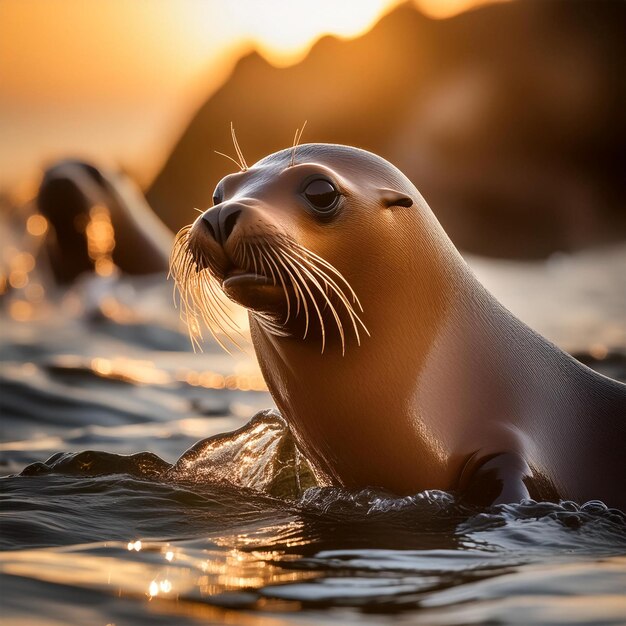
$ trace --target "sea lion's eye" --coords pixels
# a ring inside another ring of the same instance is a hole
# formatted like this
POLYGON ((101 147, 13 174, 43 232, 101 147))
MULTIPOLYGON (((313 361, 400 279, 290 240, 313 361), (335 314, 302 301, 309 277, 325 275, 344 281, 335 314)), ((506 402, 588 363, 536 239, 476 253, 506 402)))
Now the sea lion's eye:
POLYGON ((341 194, 339 192, 332 183, 324 179, 318 179, 309 183, 304 191, 304 195, 312 206, 318 211, 324 213, 330 213, 335 207, 341 194))
POLYGON ((221 203, 223 199, 221 190, 218 186, 214 192, 212 199, 213 203, 214 206, 221 203))

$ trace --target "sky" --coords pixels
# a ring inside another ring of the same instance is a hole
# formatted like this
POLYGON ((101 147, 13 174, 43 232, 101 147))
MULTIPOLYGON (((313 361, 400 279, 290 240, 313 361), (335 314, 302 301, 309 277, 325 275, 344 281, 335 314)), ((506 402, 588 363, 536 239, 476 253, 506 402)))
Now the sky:
MULTIPOLYGON (((181 0, 0 0, 0 190, 28 193, 47 162, 70 155, 124 167, 145 184, 154 176, 193 112, 227 78, 238 58, 255 47, 272 63, 280 67, 300 61, 318 38, 326 34, 353 38, 369 30, 382 15, 398 4, 397 0, 181 0)), ((446 17, 482 0, 415 0, 419 7, 433 17, 446 17)))

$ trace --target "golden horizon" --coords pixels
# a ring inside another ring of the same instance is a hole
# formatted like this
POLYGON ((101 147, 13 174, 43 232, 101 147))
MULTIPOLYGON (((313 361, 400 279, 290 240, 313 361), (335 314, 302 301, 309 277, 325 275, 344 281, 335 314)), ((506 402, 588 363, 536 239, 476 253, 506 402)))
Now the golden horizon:
MULTIPOLYGON (((145 183, 152 177, 194 110, 225 81, 238 59, 255 49, 274 66, 284 66, 299 62, 322 36, 331 35, 343 38, 355 38, 370 30, 382 16, 398 5, 402 0, 361 0, 358 4, 319 0, 312 12, 310 2, 280 0, 221 2, 156 0, 149 5, 113 0, 102 3, 85 3, 78 0, 5 0, 0 6, 0 58, 10 61, 0 64, 0 130, 4 139, 0 155, 0 189, 32 177, 45 162, 69 155, 124 165, 145 183)), ((485 0, 421 0, 414 3, 428 15, 441 18, 481 3, 485 0)))

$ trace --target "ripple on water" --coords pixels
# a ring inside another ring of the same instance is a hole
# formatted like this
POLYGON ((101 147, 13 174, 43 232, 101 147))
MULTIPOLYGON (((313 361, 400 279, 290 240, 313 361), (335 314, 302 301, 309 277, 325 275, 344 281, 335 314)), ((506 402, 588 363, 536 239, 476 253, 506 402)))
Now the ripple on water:
MULTIPOLYGON (((12 436, 0 448, 15 472, 34 461, 21 475, 2 478, 0 578, 4 616, 18 623, 71 624, 305 623, 516 624, 622 624, 626 622, 626 525, 623 514, 598 503, 524 503, 479 510, 462 507, 449 492, 429 491, 402 498, 377 489, 351 491, 319 485, 279 417, 265 411, 243 429, 241 418, 270 403, 266 394, 249 391, 251 377, 240 378, 230 356, 186 354, 175 322, 154 319, 165 298, 131 298, 137 319, 124 322, 98 313, 39 326, 0 325, 2 350, 3 426, 12 436), (193 445, 199 438, 219 434, 193 445)), ((597 356, 582 355, 593 366, 615 376, 625 371, 622 353, 594 351, 597 356)))
MULTIPOLYGON (((175 615, 181 623, 197 612, 216 618, 211 611, 244 609, 265 615, 288 610, 316 623, 357 620, 355 610, 384 621, 389 619, 427 624, 482 623, 489 621, 512 624, 619 623, 626 612, 623 590, 626 584, 626 516, 595 501, 582 505, 527 502, 475 511, 459 505, 449 492, 429 491, 402 498, 374 489, 356 491, 312 486, 296 499, 281 499, 244 486, 212 481, 209 473, 200 480, 181 480, 167 463, 154 474, 155 455, 90 455, 60 455, 48 461, 45 472, 32 467, 19 476, 4 479, 3 540, 10 550, 0 557, 1 576, 23 594, 62 584, 57 600, 82 606, 75 589, 83 589, 106 605, 114 596, 133 606, 159 600, 150 610, 175 615), (341 608, 349 613, 327 612, 341 608)), ((147 620, 148 612, 138 611, 137 624, 147 620)), ((267 440, 256 450, 268 454, 267 440)))
POLYGON ((13 537, 13 547, 19 547, 17 526, 21 524, 22 548, 0 555, 0 572, 22 596, 40 589, 59 588, 57 601, 82 603, 75 590, 83 589, 105 606, 114 597, 146 607, 137 617, 142 624, 152 612, 173 615, 183 623, 191 611, 214 616, 211 606, 228 610, 245 608, 265 615, 287 610, 301 612, 314 623, 350 621, 357 615, 328 613, 328 609, 341 607, 388 619, 428 624, 483 623, 539 624, 585 622, 618 623, 625 613, 626 557, 626 533, 622 518, 595 503, 580 507, 581 523, 574 528, 554 518, 571 512, 571 502, 562 506, 531 503, 473 513, 456 509, 451 494, 417 494, 410 518, 397 515, 390 498, 389 515, 362 506, 376 498, 370 489, 363 493, 323 493, 326 504, 333 498, 345 501, 328 516, 309 504, 320 497, 320 489, 309 490, 299 501, 285 502, 248 490, 225 486, 171 485, 121 476, 79 477, 52 475, 10 478, 2 517, 11 523, 2 537, 13 537), (67 545, 54 548, 32 548, 43 538, 54 537, 54 527, 67 545), (81 543, 87 536, 101 537, 99 543, 81 543), (147 612, 146 600, 160 600, 147 612))

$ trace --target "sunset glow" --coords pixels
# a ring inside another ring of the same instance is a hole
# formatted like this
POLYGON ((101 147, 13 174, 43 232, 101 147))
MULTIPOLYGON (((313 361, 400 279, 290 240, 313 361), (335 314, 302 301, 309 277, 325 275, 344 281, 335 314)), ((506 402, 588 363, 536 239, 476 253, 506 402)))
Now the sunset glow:
MULTIPOLYGON (((300 61, 319 38, 328 34, 347 38, 359 36, 371 28, 381 16, 398 4, 400 0, 362 0, 350 2, 289 0, 240 0, 236 2, 193 0, 156 0, 146 3, 111 0, 86 3, 80 0, 4 0, 0 5, 0 83, 0 132, 3 137, 0 155, 0 188, 22 182, 48 161, 68 154, 125 165, 144 182, 153 175, 194 110, 225 80, 239 57, 255 48, 274 65, 283 66, 300 61)), ((417 0, 416 5, 432 17, 444 17, 481 2, 477 0, 417 0)))
POLYGON ((255 0, 243 0, 225 5, 230 20, 239 25, 242 38, 248 40, 275 65, 287 65, 298 61, 305 56, 312 44, 323 34, 332 34, 343 37, 355 37, 367 31, 386 9, 396 4, 398 0, 361 0, 357 3, 351 2, 337 2, 333 0, 318 0, 314 7, 309 3, 280 0, 266 0, 260 3, 255 0))

